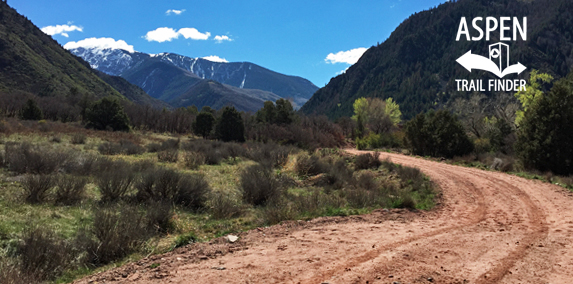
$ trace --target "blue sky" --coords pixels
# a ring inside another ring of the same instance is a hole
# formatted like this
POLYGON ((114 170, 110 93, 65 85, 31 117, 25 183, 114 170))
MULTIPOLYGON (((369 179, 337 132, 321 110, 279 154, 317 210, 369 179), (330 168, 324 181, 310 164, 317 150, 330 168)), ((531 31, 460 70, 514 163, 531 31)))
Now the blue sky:
POLYGON ((192 57, 209 57, 213 60, 221 58, 231 62, 248 61, 281 73, 304 77, 321 87, 356 60, 365 49, 384 41, 399 24, 413 13, 428 9, 446 1, 442 0, 346 0, 236 1, 205 0, 201 1, 180 1, 90 0, 9 0, 8 4, 27 17, 36 25, 54 37, 61 45, 96 45, 121 46, 125 48, 147 53, 171 52, 192 57))

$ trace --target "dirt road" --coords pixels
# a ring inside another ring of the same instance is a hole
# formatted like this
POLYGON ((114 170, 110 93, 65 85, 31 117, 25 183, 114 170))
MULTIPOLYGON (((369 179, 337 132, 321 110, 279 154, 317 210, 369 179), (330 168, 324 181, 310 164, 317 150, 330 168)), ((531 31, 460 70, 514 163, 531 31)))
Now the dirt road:
POLYGON ((419 168, 442 188, 443 202, 436 211, 423 213, 378 210, 369 215, 352 217, 321 218, 308 222, 294 222, 243 233, 239 242, 230 244, 221 239, 208 244, 196 244, 164 255, 156 256, 78 281, 78 283, 197 283, 446 283, 573 283, 573 194, 557 186, 495 172, 491 172, 439 163, 402 155, 382 153, 382 158, 389 157, 393 162, 419 168))

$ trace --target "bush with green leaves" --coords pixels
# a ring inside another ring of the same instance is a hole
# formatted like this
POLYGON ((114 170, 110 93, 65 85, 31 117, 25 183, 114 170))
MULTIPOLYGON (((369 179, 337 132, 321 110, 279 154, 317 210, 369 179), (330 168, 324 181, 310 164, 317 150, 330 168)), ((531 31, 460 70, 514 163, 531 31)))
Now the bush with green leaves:
POLYGON ((406 124, 405 132, 408 145, 414 154, 418 155, 427 156, 452 158, 455 156, 462 156, 472 152, 475 147, 467 135, 462 125, 456 117, 446 110, 440 110, 436 112, 430 112, 426 114, 420 114, 406 124))
POLYGON ((118 99, 116 99, 109 97, 105 97, 96 102, 87 110, 85 119, 87 127, 99 130, 124 131, 129 131, 129 119, 118 99))
POLYGON ((567 175, 573 174, 573 72, 571 74, 555 83, 551 90, 544 94, 539 94, 534 101, 524 113, 524 118, 520 124, 516 146, 517 153, 523 161, 526 167, 535 169, 541 171, 551 171, 556 174, 567 175))

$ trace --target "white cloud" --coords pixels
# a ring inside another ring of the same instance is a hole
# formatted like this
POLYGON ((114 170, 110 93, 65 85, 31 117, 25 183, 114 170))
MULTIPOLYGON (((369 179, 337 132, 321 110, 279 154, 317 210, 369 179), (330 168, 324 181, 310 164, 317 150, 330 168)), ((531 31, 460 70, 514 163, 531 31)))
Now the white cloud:
POLYGON ((56 35, 61 35, 65 37, 69 37, 69 36, 68 32, 77 31, 83 32, 83 27, 78 26, 74 25, 57 25, 55 26, 48 26, 41 28, 42 31, 47 34, 51 36, 56 35))
POLYGON ((221 35, 218 35, 214 37, 214 40, 218 42, 216 43, 222 43, 224 41, 232 41, 234 40, 225 35, 219 36, 221 35))
POLYGON ((81 47, 86 48, 111 49, 122 49, 133 53, 134 49, 133 45, 128 45, 125 41, 121 40, 116 40, 112 38, 87 38, 76 42, 72 41, 65 44, 64 47, 66 49, 72 49, 81 47))
POLYGON ((177 32, 181 35, 187 39, 192 38, 190 39, 197 40, 206 40, 211 36, 210 32, 200 33, 197 29, 193 28, 182 28, 177 32))
POLYGON ((170 9, 166 11, 166 14, 169 15, 173 14, 178 15, 179 15, 186 11, 185 9, 179 10, 174 9, 170 9))
POLYGON ((224 58, 218 57, 220 56, 212 55, 210 56, 202 57, 202 59, 205 59, 214 62, 227 63, 230 61, 228 61, 224 58))
POLYGON ((179 37, 179 33, 174 30, 175 29, 164 27, 162 27, 155 30, 147 32, 147 34, 143 37, 148 41, 154 41, 161 42, 170 41, 179 37))
POLYGON ((340 51, 335 54, 333 53, 328 54, 328 55, 325 60, 328 63, 333 64, 338 63, 342 63, 353 64, 357 62, 362 55, 367 49, 362 47, 346 51, 340 51))
POLYGON ((179 38, 180 35, 187 39, 200 40, 205 40, 209 38, 211 34, 209 32, 201 33, 197 29, 193 28, 182 28, 177 31, 172 28, 162 27, 155 30, 147 32, 147 34, 143 37, 148 41, 152 41, 161 42, 170 41, 179 38))

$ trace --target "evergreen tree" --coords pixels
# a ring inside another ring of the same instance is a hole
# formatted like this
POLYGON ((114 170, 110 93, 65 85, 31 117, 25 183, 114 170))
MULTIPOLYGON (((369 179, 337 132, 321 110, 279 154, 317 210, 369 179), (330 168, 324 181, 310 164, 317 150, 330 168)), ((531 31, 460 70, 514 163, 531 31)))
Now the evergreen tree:
POLYGON ((86 117, 87 127, 101 130, 124 131, 129 131, 129 119, 124 111, 123 107, 117 99, 105 97, 94 103, 86 112, 86 117))
POLYGON ((42 111, 38 106, 35 100, 31 99, 28 99, 28 100, 22 108, 20 112, 20 118, 24 120, 39 120, 43 119, 43 115, 42 111))
POLYGON ((275 123, 280 124, 288 124, 292 123, 294 115, 294 110, 290 101, 281 98, 276 101, 276 114, 275 123))
POLYGON ((540 171, 551 171, 557 174, 566 175, 573 174, 573 73, 570 73, 568 77, 562 79, 557 82, 548 93, 541 95, 536 95, 535 99, 525 112, 518 133, 518 140, 516 144, 516 150, 526 166, 530 168, 534 168, 540 171))
POLYGON ((256 112, 256 118, 258 122, 267 123, 274 123, 276 118, 277 112, 275 105, 272 101, 265 101, 264 104, 263 108, 262 108, 256 112))
POLYGON ((474 146, 468 137, 462 125, 458 119, 449 112, 444 110, 435 112, 431 112, 427 114, 420 114, 406 124, 405 130, 408 143, 411 148, 412 152, 418 155, 451 158, 455 156, 460 156, 473 152, 474 146))
POLYGON ((214 115, 210 112, 202 112, 197 115, 196 120, 193 122, 192 126, 193 130, 196 135, 199 135, 205 138, 209 135, 213 127, 215 120, 214 115))
POLYGON ((216 115, 216 110, 212 108, 209 106, 203 106, 201 110, 201 113, 205 112, 209 112, 210 113, 214 116, 216 115))
POLYGON ((228 106, 223 108, 222 113, 220 117, 216 126, 216 133, 218 138, 225 142, 233 141, 240 142, 245 142, 244 133, 244 124, 241 116, 239 112, 233 107, 228 106))

